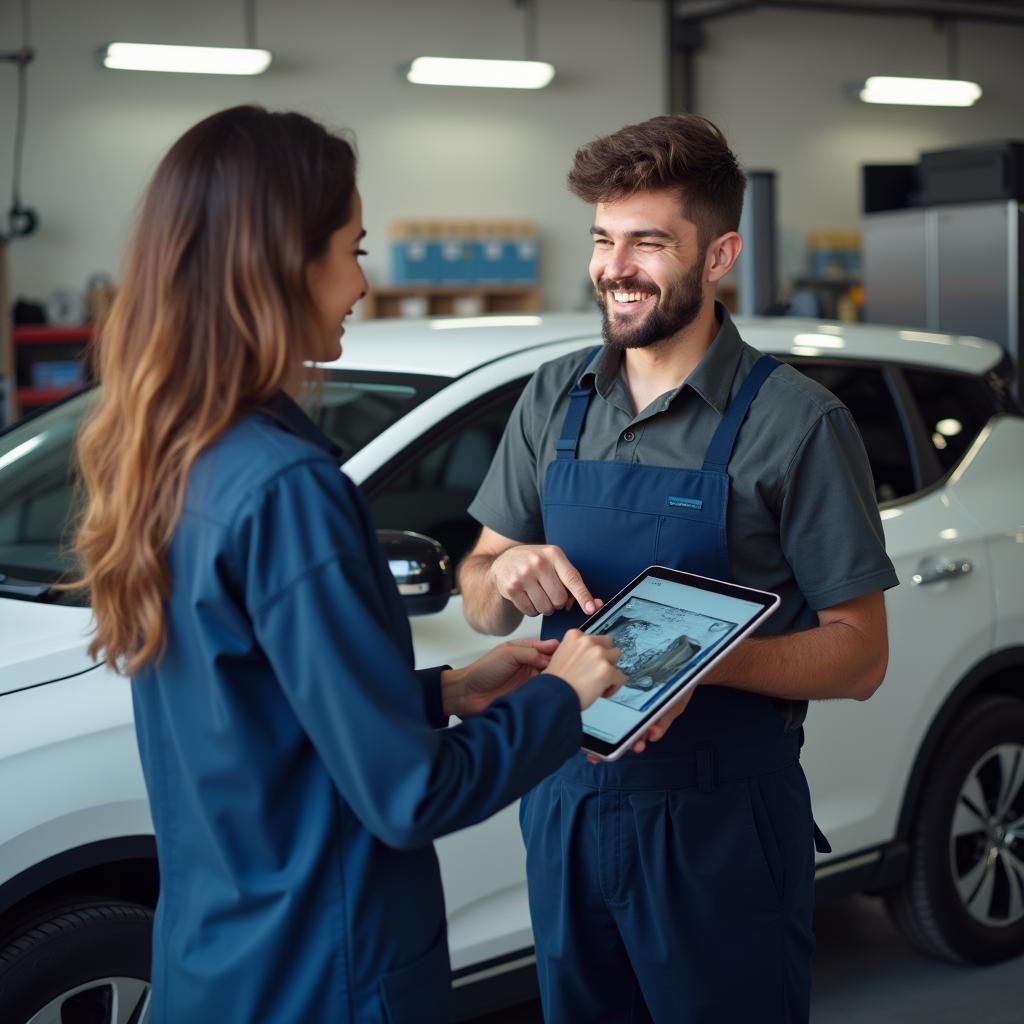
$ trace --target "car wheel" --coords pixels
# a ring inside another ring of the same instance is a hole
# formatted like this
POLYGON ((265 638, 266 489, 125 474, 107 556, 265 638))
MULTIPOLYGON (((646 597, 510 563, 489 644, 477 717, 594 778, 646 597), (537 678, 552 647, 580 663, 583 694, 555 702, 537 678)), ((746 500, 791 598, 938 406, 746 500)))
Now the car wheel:
POLYGON ((152 910, 132 903, 91 902, 57 908, 33 921, 0 951, 0 1000, 5 1024, 147 1024, 149 1007, 152 910))
POLYGON ((958 962, 991 963, 1024 953, 1024 702, 995 696, 973 704, 942 741, 930 768, 924 798, 914 824, 909 875, 904 883, 886 893, 886 904, 895 923, 911 941, 927 954, 958 962))

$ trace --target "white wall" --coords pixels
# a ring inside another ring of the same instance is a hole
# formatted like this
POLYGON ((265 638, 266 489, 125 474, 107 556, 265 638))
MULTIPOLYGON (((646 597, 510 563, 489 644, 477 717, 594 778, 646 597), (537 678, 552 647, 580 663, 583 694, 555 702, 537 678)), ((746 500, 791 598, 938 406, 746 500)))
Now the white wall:
MULTIPOLYGON (((31 67, 23 197, 42 215, 42 230, 10 247, 13 293, 41 297, 57 286, 82 288, 89 273, 101 269, 116 274, 134 203, 161 153, 190 124, 213 110, 244 101, 305 111, 357 132, 371 256, 366 263, 373 279, 386 281, 387 222, 413 216, 516 217, 538 221, 544 235, 545 300, 550 308, 574 308, 584 295, 589 212, 563 188, 574 147, 623 124, 661 113, 666 98, 662 0, 538 0, 540 55, 558 66, 556 84, 536 94, 413 87, 401 80, 397 65, 418 54, 522 56, 523 14, 508 0, 259 0, 259 41, 277 54, 273 69, 261 78, 234 80, 102 71, 94 49, 112 38, 234 45, 242 39, 242 0, 32 0, 36 61, 31 67)), ((804 265, 804 235, 817 227, 858 227, 861 163, 915 161, 921 150, 1024 134, 1024 28, 964 23, 960 27, 960 74, 980 81, 986 94, 975 109, 943 110, 867 106, 844 95, 844 86, 871 73, 945 75, 946 40, 924 20, 765 9, 709 22, 698 74, 700 110, 720 123, 746 166, 777 170, 784 271, 798 274, 804 265)), ((14 70, 0 65, 0 210, 7 210, 14 117, 14 70)), ((0 0, 0 49, 13 48, 20 39, 19 2, 0 0)))
MULTIPOLYGON (((162 152, 189 125, 216 109, 251 100, 278 109, 298 109, 356 132, 360 154, 371 281, 387 281, 387 224, 394 219, 422 216, 531 218, 542 227, 545 300, 551 308, 573 308, 582 302, 589 248, 587 207, 565 191, 565 176, 576 146, 625 123, 662 113, 666 97, 660 0, 539 0, 539 54, 559 71, 553 85, 538 93, 413 87, 400 78, 398 66, 418 55, 523 57, 524 16, 511 0, 259 0, 258 43, 276 52, 271 70, 260 78, 238 79, 113 72, 99 69, 95 49, 111 39, 241 45, 243 0, 33 0, 33 41, 39 55, 29 69, 29 119, 22 187, 24 201, 38 210, 43 228, 9 248, 13 294, 43 297, 57 285, 81 289, 93 270, 117 273, 134 205, 162 152)), ((8 206, 14 115, 14 69, 0 64, 0 211, 8 206)), ((19 2, 0 0, 0 50, 20 43, 19 2)))
POLYGON ((1002 138, 1024 139, 1024 27, 975 23, 959 24, 959 76, 980 82, 985 94, 975 107, 963 109, 892 107, 865 104, 844 94, 845 86, 874 73, 945 78, 947 65, 946 38, 926 19, 776 10, 724 17, 707 23, 707 46, 698 59, 698 102, 703 113, 720 124, 746 167, 776 170, 783 269, 790 274, 804 271, 806 232, 822 227, 857 228, 861 217, 861 164, 916 162, 921 151, 1002 138))

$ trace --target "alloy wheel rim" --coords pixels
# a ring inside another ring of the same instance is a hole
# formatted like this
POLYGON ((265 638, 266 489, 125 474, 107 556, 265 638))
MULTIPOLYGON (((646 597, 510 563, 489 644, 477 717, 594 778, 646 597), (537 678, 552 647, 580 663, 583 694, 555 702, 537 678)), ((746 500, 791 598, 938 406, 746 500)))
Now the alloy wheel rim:
POLYGON ((957 798, 950 830, 949 851, 952 876, 961 904, 973 920, 989 928, 1006 928, 1024 921, 1024 744, 1009 743, 996 746, 979 758, 967 775, 957 798))
POLYGON ((151 990, 148 982, 137 978, 112 977, 95 980, 62 993, 33 1015, 25 1024, 92 1024, 100 1021, 104 1024, 149 1024, 151 990))

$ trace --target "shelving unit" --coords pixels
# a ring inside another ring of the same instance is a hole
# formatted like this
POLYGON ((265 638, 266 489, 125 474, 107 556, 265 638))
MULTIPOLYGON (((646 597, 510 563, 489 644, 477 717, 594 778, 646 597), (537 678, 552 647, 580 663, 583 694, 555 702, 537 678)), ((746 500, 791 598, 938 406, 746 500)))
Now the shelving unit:
POLYGON ((13 418, 57 401, 80 390, 88 384, 88 366, 84 362, 87 344, 92 340, 93 331, 91 326, 22 325, 12 329, 12 362, 14 389, 13 418), (34 366, 46 363, 68 364, 74 362, 83 363, 81 380, 62 386, 33 386, 34 366))
MULTIPOLYGON (((373 288, 362 302, 364 318, 369 319, 395 317, 406 315, 445 316, 457 315, 469 305, 479 306, 479 315, 499 313, 529 313, 538 311, 541 307, 539 288, 531 286, 474 285, 454 286, 398 286, 373 288), (404 313, 403 304, 407 310, 410 305, 423 305, 422 313, 404 313), (422 300, 414 304, 404 300, 422 300)), ((464 315, 478 315, 475 311, 464 315)))
POLYGON ((807 276, 795 278, 793 285, 795 289, 807 289, 815 293, 821 305, 823 319, 842 319, 839 315, 839 300, 853 290, 862 286, 860 279, 854 278, 823 278, 807 276))

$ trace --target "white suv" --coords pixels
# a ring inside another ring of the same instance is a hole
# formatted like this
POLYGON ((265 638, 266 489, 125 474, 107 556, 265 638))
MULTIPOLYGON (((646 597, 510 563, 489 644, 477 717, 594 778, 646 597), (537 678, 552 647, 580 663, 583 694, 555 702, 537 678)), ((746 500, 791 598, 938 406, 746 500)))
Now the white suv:
MULTIPOLYGON (((871 701, 812 704, 803 756, 818 819, 834 850, 817 864, 820 892, 882 892, 897 923, 926 952, 952 959, 983 963, 1024 952, 1024 418, 1005 388, 1007 365, 999 346, 977 339, 886 328, 768 319, 737 322, 745 339, 820 381, 847 404, 860 426, 873 470, 888 545, 902 585, 886 595, 892 647, 887 682, 871 701)), ((72 567, 65 548, 73 498, 72 439, 91 398, 84 393, 0 434, 0 1018, 11 1023, 141 1021, 146 1017, 150 923, 159 885, 149 814, 135 744, 128 683, 91 663, 85 652, 89 612, 49 586, 72 567)), ((364 489, 379 528, 414 531, 435 538, 458 560, 476 537, 467 512, 519 390, 540 362, 600 343, 595 316, 553 315, 362 324, 349 330, 341 363, 327 367, 321 424, 347 451, 346 471, 364 489)), ((515 807, 439 843, 457 997, 463 1018, 530 994, 532 944, 515 807)), ((413 619, 418 664, 464 663, 492 644, 466 627, 457 593, 441 612, 413 619)), ((536 631, 537 620, 525 622, 520 636, 536 631)))

